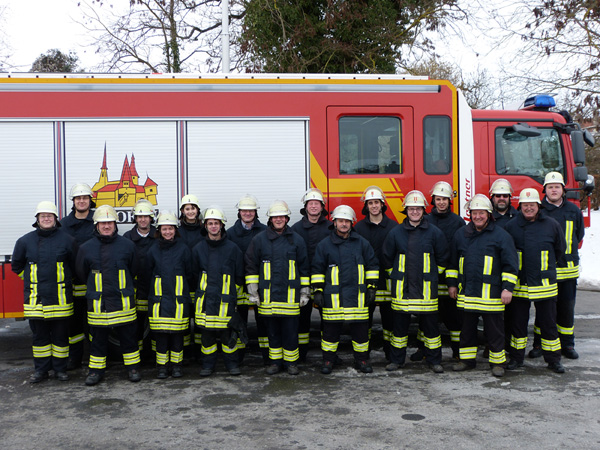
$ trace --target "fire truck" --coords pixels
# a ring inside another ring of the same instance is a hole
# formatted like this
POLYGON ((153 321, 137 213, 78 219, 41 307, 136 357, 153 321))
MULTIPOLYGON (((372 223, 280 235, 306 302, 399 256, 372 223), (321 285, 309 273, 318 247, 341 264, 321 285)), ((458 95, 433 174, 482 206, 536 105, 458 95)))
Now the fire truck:
POLYGON ((69 195, 70 186, 83 181, 93 188, 95 205, 110 204, 119 212, 119 233, 132 225, 131 209, 137 200, 146 198, 159 210, 178 210, 181 197, 189 192, 198 196, 203 208, 219 204, 232 223, 236 216, 235 204, 246 192, 255 195, 265 210, 274 199, 286 200, 293 212, 292 223, 300 219, 301 197, 309 186, 323 190, 329 211, 343 203, 361 211, 360 196, 369 185, 377 185, 384 190, 392 217, 401 222, 403 196, 414 188, 428 194, 437 181, 447 181, 455 189, 454 211, 466 218, 465 204, 475 193, 486 193, 496 178, 508 178, 517 193, 526 186, 541 190, 544 174, 556 170, 564 175, 569 198, 578 203, 581 184, 590 192, 594 184, 585 167, 585 143, 593 145, 592 136, 570 120, 568 114, 553 111, 554 101, 550 96, 533 96, 518 110, 471 110, 461 93, 448 81, 398 75, 168 74, 136 75, 110 74, 0 74, 0 201, 3 211, 0 221, 0 262, 2 269, 0 292, 0 317, 22 317, 22 282, 10 269, 10 260, 15 241, 31 229, 36 204, 44 199, 56 203, 61 218, 69 213, 72 204, 69 195))

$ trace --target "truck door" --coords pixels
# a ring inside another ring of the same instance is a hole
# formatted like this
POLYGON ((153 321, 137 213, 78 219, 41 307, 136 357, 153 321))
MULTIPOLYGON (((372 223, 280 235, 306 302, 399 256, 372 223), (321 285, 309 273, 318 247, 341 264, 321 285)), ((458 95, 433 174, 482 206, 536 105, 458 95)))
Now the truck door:
POLYGON ((405 195, 413 189, 421 190, 427 197, 434 183, 442 180, 454 185, 451 172, 452 164, 450 153, 451 143, 451 119, 444 116, 431 116, 415 122, 413 108, 409 106, 383 107, 355 107, 329 106, 327 110, 327 167, 329 210, 342 203, 350 204, 358 213, 362 208, 360 197, 367 186, 376 185, 384 190, 389 208, 388 215, 400 222, 404 216, 400 213, 405 195), (426 134, 426 129, 434 129, 442 126, 444 133, 426 134))

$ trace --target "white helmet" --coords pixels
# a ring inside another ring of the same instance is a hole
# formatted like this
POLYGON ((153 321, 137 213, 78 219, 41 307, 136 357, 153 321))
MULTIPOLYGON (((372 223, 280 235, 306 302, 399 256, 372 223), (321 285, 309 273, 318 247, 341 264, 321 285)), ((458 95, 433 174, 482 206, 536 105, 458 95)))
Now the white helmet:
POLYGON ((383 202, 385 202, 385 195, 381 189, 377 186, 370 186, 365 189, 365 190, 361 197, 361 202, 366 202, 370 200, 374 200, 377 199, 383 202))
POLYGON ((302 203, 305 204, 309 201, 312 200, 316 200, 320 201, 325 207, 325 201, 323 196, 322 191, 316 188, 310 188, 310 189, 306 191, 301 200, 302 203))
POLYGON ((41 213, 49 213, 54 214, 57 218, 58 216, 58 211, 57 206, 53 203, 49 201, 43 201, 39 203, 38 204, 36 208, 35 215, 36 216, 41 213))
POLYGON ((100 205, 95 211, 93 215, 93 220, 95 224, 102 222, 112 222, 110 221, 117 222, 118 220, 118 216, 115 210, 112 206, 108 205, 100 205))
POLYGON ((476 210, 484 210, 489 213, 493 213, 493 208, 491 202, 488 197, 483 194, 477 194, 467 203, 467 210, 471 211, 476 210))
POLYGON ((178 221, 177 217, 173 212, 169 211, 163 211, 165 212, 160 212, 157 219, 157 226, 166 225, 171 225, 177 227, 178 225, 178 221))
POLYGON ((519 204, 526 202, 535 202, 539 204, 541 204, 539 194, 537 190, 533 188, 526 188, 521 191, 519 198, 519 204))
POLYGON ((430 193, 433 196, 445 197, 451 199, 452 199, 454 195, 452 187, 449 183, 442 181, 438 181, 433 187, 430 193))
POLYGON ((194 205, 200 209, 199 201, 197 197, 195 195, 191 194, 186 194, 181 200, 181 208, 183 208, 186 204, 190 204, 194 205))
MULTIPOLYGON (((204 220, 213 219, 219 220, 224 224, 227 222, 226 218, 222 210, 217 206, 212 206, 208 208, 207 208, 204 213, 204 220)), ((252 209, 250 208, 240 208, 243 209, 252 209)))
POLYGON ((247 194, 240 199, 236 205, 236 207, 238 210, 258 210, 260 207, 257 200, 253 195, 247 194))
POLYGON ((133 216, 150 216, 154 217, 155 212, 154 211, 152 203, 145 199, 141 199, 137 201, 133 208, 133 216))
POLYGON ((406 195, 404 200, 403 207, 405 210, 409 206, 419 206, 425 208, 427 207, 427 202, 422 192, 418 190, 413 190, 406 195))
POLYGON ((76 183, 71 189, 70 194, 70 198, 72 201, 75 197, 82 196, 88 196, 93 197, 93 193, 92 190, 88 184, 84 183, 76 183))
POLYGON ((267 217, 286 216, 290 217, 291 213, 288 206, 286 202, 279 200, 275 200, 270 206, 267 213, 267 217))
POLYGON ((562 184, 563 188, 565 185, 564 180, 562 174, 558 172, 549 172, 545 177, 543 186, 545 187, 548 184, 554 183, 558 183, 562 184))
POLYGON ((350 206, 344 205, 339 205, 333 210, 332 215, 332 220, 341 219, 346 219, 355 222, 356 220, 356 215, 354 210, 350 206))
POLYGON ((503 178, 499 178, 493 182, 489 191, 490 196, 497 194, 507 194, 511 197, 513 193, 513 189, 509 181, 503 178))

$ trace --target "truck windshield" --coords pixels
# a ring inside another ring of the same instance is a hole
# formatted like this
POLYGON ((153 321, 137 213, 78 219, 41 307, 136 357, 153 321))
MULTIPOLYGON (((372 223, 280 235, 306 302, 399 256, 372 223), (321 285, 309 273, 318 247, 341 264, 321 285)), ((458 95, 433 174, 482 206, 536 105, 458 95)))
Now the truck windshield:
POLYGON ((537 128, 542 133, 538 136, 530 137, 521 135, 506 127, 500 127, 495 130, 495 143, 496 151, 495 160, 497 173, 501 175, 523 175, 528 176, 541 183, 547 173, 554 171, 560 172, 564 177, 564 161, 559 132, 552 128, 537 128))
POLYGON ((384 174, 388 173, 397 174, 402 173, 401 156, 401 123, 399 117, 383 116, 346 116, 339 119, 339 127, 340 174, 358 174, 363 173, 384 174))

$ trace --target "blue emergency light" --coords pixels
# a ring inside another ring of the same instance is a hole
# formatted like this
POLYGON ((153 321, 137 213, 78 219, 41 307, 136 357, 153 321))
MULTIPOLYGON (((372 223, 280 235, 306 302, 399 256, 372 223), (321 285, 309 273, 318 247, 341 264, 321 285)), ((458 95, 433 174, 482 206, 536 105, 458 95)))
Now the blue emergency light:
POLYGON ((545 94, 541 94, 530 97, 525 100, 523 108, 549 108, 557 106, 555 100, 552 95, 545 94))

